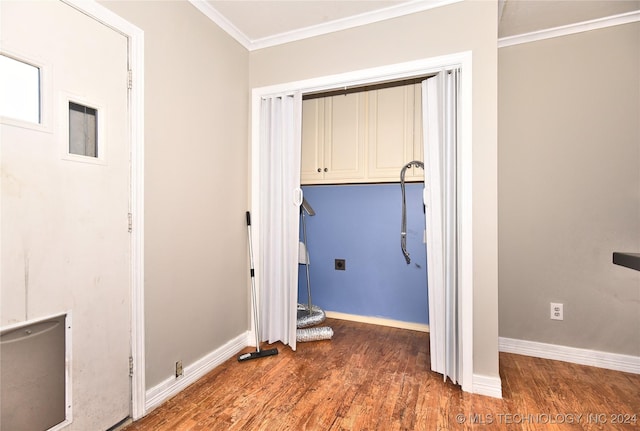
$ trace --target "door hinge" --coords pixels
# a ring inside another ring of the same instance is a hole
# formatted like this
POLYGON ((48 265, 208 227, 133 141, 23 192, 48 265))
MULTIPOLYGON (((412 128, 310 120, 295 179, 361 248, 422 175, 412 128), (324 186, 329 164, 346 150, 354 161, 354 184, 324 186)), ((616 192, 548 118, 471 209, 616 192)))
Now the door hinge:
POLYGON ((131 233, 132 231, 132 213, 128 213, 128 232, 131 233))
POLYGON ((132 70, 128 70, 128 78, 127 87, 128 89, 132 89, 132 70))
POLYGON ((133 375, 134 365, 133 358, 131 355, 129 358, 129 376, 132 377, 133 375))

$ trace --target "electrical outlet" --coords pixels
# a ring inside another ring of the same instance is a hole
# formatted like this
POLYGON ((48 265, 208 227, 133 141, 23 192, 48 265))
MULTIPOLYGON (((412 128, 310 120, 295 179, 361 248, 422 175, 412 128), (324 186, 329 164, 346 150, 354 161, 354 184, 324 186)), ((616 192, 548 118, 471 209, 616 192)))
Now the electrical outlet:
POLYGON ((183 374, 183 368, 182 361, 177 361, 175 365, 175 376, 178 377, 182 376, 183 374))
POLYGON ((551 303, 550 306, 550 319, 555 320, 563 320, 563 304, 561 303, 551 303))

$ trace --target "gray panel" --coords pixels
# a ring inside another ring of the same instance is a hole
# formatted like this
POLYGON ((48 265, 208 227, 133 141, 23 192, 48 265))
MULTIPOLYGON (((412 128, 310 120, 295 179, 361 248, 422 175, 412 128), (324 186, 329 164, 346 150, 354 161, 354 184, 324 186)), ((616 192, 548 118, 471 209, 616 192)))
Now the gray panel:
POLYGON ((3 331, 0 335, 0 388, 1 395, 0 428, 4 431, 44 431, 65 420, 65 316, 62 316, 15 329, 3 331))

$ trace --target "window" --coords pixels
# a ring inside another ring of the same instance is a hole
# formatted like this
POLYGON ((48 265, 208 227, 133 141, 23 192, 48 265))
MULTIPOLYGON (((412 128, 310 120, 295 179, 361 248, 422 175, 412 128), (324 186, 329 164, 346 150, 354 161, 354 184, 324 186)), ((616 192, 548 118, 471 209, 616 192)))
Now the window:
POLYGON ((108 149, 105 143, 105 126, 108 122, 108 110, 104 103, 93 95, 75 94, 61 91, 58 106, 59 117, 56 130, 57 138, 59 145, 61 158, 68 161, 101 165, 106 165, 108 149))
POLYGON ((40 89, 41 72, 39 68, 30 64, 15 59, 0 53, 0 116, 31 123, 37 124, 41 124, 41 100, 40 89))
POLYGON ((69 154, 73 154, 98 158, 98 136, 97 109, 93 108, 69 101, 69 154))

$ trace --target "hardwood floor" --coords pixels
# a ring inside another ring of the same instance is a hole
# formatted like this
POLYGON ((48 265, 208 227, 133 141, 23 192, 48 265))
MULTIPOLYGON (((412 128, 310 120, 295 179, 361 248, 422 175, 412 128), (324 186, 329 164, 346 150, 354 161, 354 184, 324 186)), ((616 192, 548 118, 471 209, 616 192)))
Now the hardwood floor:
POLYGON ((500 371, 503 388, 503 400, 465 393, 429 370, 429 341, 427 333, 328 319, 326 324, 334 328, 333 340, 298 344, 297 353, 278 343, 279 355, 238 363, 235 356, 140 420, 126 427, 126 431, 239 430, 369 430, 546 430, 640 430, 640 376, 631 374, 505 353, 500 353, 500 371))

